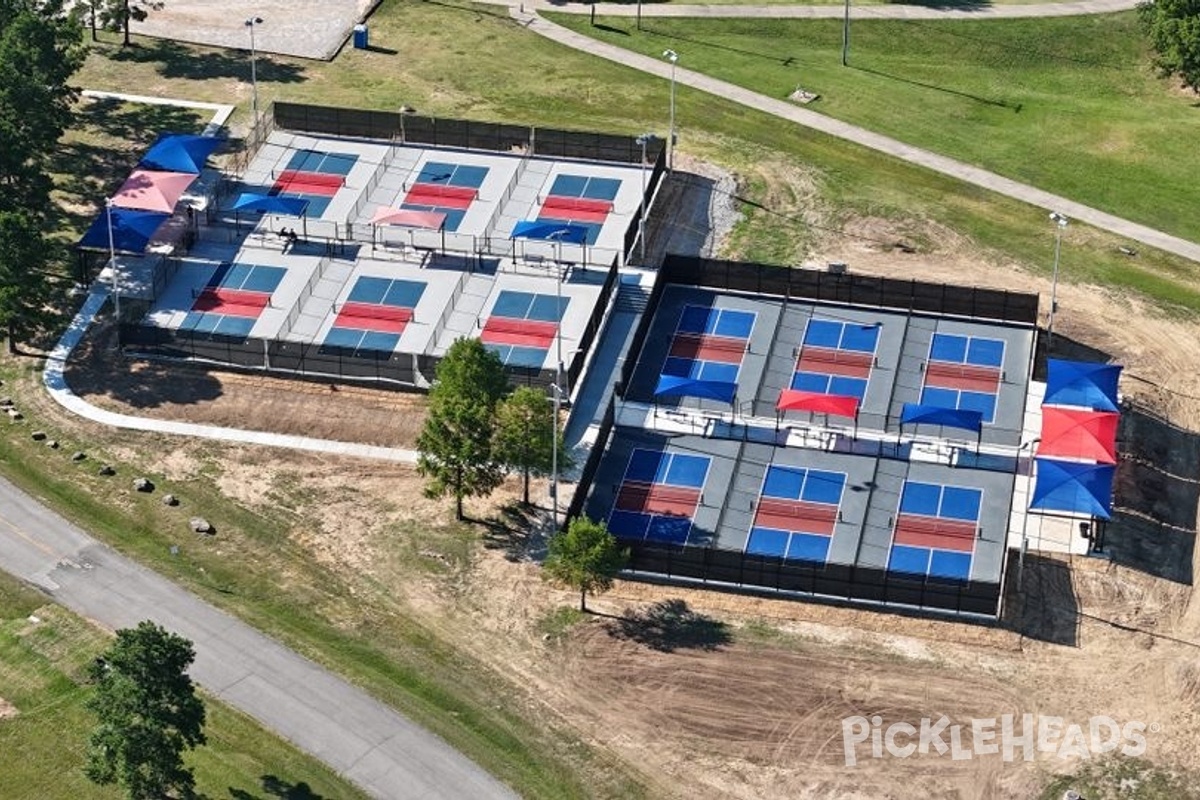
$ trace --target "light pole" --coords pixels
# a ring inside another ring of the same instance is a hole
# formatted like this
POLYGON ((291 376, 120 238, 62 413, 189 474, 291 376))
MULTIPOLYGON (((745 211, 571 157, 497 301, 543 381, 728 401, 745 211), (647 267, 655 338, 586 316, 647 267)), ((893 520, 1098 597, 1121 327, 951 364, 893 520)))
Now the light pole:
MULTIPOLYGON (((1021 544, 1019 552, 1018 571, 1018 590, 1022 589, 1025 557, 1028 546, 1027 541, 1027 529, 1033 489, 1033 460, 1031 456, 1025 502, 1024 506, 1021 539, 1021 544)), ((1040 442, 1040 436, 1020 445, 1017 452, 1018 467, 1022 452, 1029 448, 1032 457, 1032 447, 1040 442)))
POLYGON ((250 39, 250 57, 252 88, 252 108, 253 122, 252 127, 257 126, 258 116, 258 98, 256 72, 255 26, 262 24, 264 20, 260 17, 253 17, 245 20, 244 25, 249 29, 250 39))
POLYGON ((643 267, 646 259, 645 225, 647 181, 646 167, 647 159, 647 145, 658 138, 652 133, 647 132, 637 137, 635 143, 641 145, 641 179, 642 187, 639 223, 640 257, 643 267))
POLYGON ((842 55, 841 62, 842 66, 848 66, 848 56, 850 40, 850 0, 845 0, 844 7, 844 18, 842 42, 842 55))
POLYGON ((117 346, 120 347, 119 334, 120 312, 119 289, 112 217, 113 211, 113 200, 109 198, 105 200, 106 206, 107 228, 110 256, 109 266, 114 302, 114 309, 117 325, 117 346))
POLYGON ((679 56, 673 49, 668 49, 663 52, 663 57, 667 58, 671 64, 670 91, 669 136, 668 145, 668 168, 673 170, 674 162, 673 158, 676 140, 675 117, 676 66, 679 56))
POLYGON ((1049 217, 1056 225, 1056 237, 1052 279, 1051 304, 1049 315, 1047 332, 1047 354, 1051 351, 1053 343, 1053 328, 1057 305, 1057 288, 1062 236, 1065 229, 1069 223, 1069 219, 1065 216, 1058 212, 1050 212, 1049 217))

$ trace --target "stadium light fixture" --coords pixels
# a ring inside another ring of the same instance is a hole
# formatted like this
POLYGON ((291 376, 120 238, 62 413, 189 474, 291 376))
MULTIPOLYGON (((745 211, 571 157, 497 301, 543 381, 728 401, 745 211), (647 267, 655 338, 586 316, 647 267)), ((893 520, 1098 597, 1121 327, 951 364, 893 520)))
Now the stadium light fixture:
POLYGON ((249 29, 250 39, 250 56, 252 91, 252 103, 253 125, 257 125, 258 117, 258 99, 256 69, 256 59, 255 26, 263 24, 263 19, 256 16, 245 20, 244 25, 249 29))
POLYGON ((676 73, 676 66, 679 56, 673 49, 665 49, 662 56, 671 63, 670 90, 669 131, 668 150, 668 168, 673 170, 674 164, 674 152, 676 140, 675 115, 676 73))
POLYGON ((1047 354, 1051 352, 1053 344, 1053 329, 1057 306, 1057 289, 1061 249, 1062 235, 1069 223, 1069 219, 1064 215, 1058 212, 1050 212, 1049 219, 1056 224, 1056 238, 1052 276, 1051 303, 1049 314, 1047 330, 1047 354))

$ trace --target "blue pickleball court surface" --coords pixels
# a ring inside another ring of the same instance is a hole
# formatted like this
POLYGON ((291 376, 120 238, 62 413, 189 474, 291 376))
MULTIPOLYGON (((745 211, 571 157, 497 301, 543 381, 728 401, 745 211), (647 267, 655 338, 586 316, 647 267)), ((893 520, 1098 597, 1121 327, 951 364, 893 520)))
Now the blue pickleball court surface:
POLYGON ((846 480, 846 474, 821 470, 773 465, 768 469, 764 482, 762 492, 763 497, 828 504, 836 506, 840 504, 846 480))
POLYGON ((491 316, 513 319, 517 319, 556 323, 560 322, 570 301, 569 297, 558 298, 554 295, 538 294, 507 290, 502 290, 492 308, 491 316))
POLYGON ((1002 340, 971 336, 938 333, 933 336, 930 349, 930 359, 949 363, 988 367, 999 369, 1003 366, 1005 347, 1005 342, 1002 340))
POLYGON ((612 202, 616 197, 622 181, 617 179, 561 174, 556 177, 549 193, 551 196, 600 200, 612 202))
POLYGON ((308 149, 304 149, 294 153, 288 163, 287 169, 305 172, 322 173, 346 176, 357 162, 358 156, 353 154, 333 153, 308 149))
POLYGON ((810 320, 806 328, 802 344, 810 346, 864 353, 874 353, 878 342, 880 327, 876 324, 865 325, 853 322, 844 322, 814 318, 810 320))
POLYGON ((927 516, 974 523, 978 522, 983 493, 979 488, 912 481, 907 481, 902 492, 900 507, 901 513, 927 516))
POLYGON ((748 339, 752 333, 756 316, 754 312, 715 308, 702 306, 688 305, 682 311, 676 332, 700 335, 712 335, 748 339))
POLYGON ((479 189, 482 185, 489 171, 488 167, 473 165, 456 164, 447 162, 425 162, 417 177, 416 183, 441 185, 479 189))
POLYGON ((415 281, 367 276, 363 276, 358 278, 347 299, 350 302, 376 304, 409 309, 415 308, 424 292, 426 284, 415 281))
POLYGON ((338 347, 353 351, 357 354, 366 352, 375 353, 393 353, 401 338, 398 334, 339 327, 333 327, 328 332, 323 343, 325 347, 338 347))
POLYGON ((702 489, 711 461, 707 456, 672 453, 642 449, 635 449, 631 455, 624 480, 643 483, 671 485, 698 489, 702 489))

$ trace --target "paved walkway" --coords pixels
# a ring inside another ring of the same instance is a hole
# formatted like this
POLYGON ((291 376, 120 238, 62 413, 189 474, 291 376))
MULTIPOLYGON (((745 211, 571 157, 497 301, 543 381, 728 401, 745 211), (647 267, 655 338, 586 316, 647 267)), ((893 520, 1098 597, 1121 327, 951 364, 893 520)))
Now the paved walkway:
POLYGON ((151 571, 105 547, 4 480, 0 478, 0 568, 47 591, 56 602, 111 629, 130 627, 147 618, 193 641, 197 657, 189 674, 206 690, 248 714, 378 798, 405 800, 512 798, 516 795, 448 744, 359 689, 151 571))
POLYGON ((411 450, 230 428, 125 415, 96 407, 73 393, 65 379, 64 372, 65 363, 109 297, 109 287, 97 284, 92 289, 87 299, 47 359, 43 374, 43 382, 52 398, 69 411, 97 423, 118 428, 170 434, 228 442, 262 445, 329 454, 412 464, 417 462, 417 453, 411 450))
MULTIPOLYGON (((1135 8, 1140 0, 1085 0, 1065 3, 984 5, 966 8, 941 8, 905 4, 850 5, 850 17, 855 20, 886 19, 930 20, 935 19, 1004 19, 1087 15, 1119 12, 1135 8)), ((640 4, 641 17, 842 19, 845 12, 844 5, 834 4, 813 6, 778 4, 767 5, 707 4, 669 4, 648 2, 640 4)), ((593 6, 597 16, 636 17, 639 11, 639 3, 609 3, 555 2, 551 0, 479 0, 496 5, 516 6, 519 11, 557 11, 576 14, 591 14, 593 6)))
MULTIPOLYGON (((1050 211, 1058 211, 1073 219, 1196 262, 1200 262, 1200 245, 967 164, 868 130, 682 67, 676 67, 675 79, 679 83, 897 158, 1050 211)), ((510 5, 510 14, 531 31, 578 50, 669 80, 672 66, 664 60, 642 55, 582 35, 549 21, 535 13, 510 5)))

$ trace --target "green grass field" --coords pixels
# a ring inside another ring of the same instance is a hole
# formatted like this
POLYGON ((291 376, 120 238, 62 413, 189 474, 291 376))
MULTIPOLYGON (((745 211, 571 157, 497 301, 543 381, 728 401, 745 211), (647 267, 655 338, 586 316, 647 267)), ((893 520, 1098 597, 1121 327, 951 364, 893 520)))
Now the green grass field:
MULTIPOLYGON (((74 800, 81 797, 114 798, 122 796, 116 787, 97 787, 84 777, 82 769, 88 733, 96 721, 83 705, 90 691, 85 679, 87 664, 107 646, 107 635, 80 618, 46 601, 45 597, 0 572, 0 696, 18 709, 18 715, 0 721, 0 796, 10 800, 74 800)), ((196 774, 198 791, 205 797, 244 800, 255 798, 352 798, 365 796, 314 760, 302 754, 245 716, 206 696, 208 744, 186 757, 196 774)))
POLYGON ((1196 176, 1200 175, 1200 151, 1193 138, 1200 110, 1197 103, 1151 73, 1144 42, 1132 13, 1114 15, 1002 21, 865 21, 852 23, 850 68, 840 65, 842 25, 839 21, 647 19, 639 33, 630 19, 606 18, 595 28, 578 15, 550 14, 554 21, 593 37, 654 56, 669 46, 681 54, 680 65, 782 99, 799 86, 821 96, 809 108, 1195 241, 1200 239, 1200 218, 1194 213, 1196 176))

